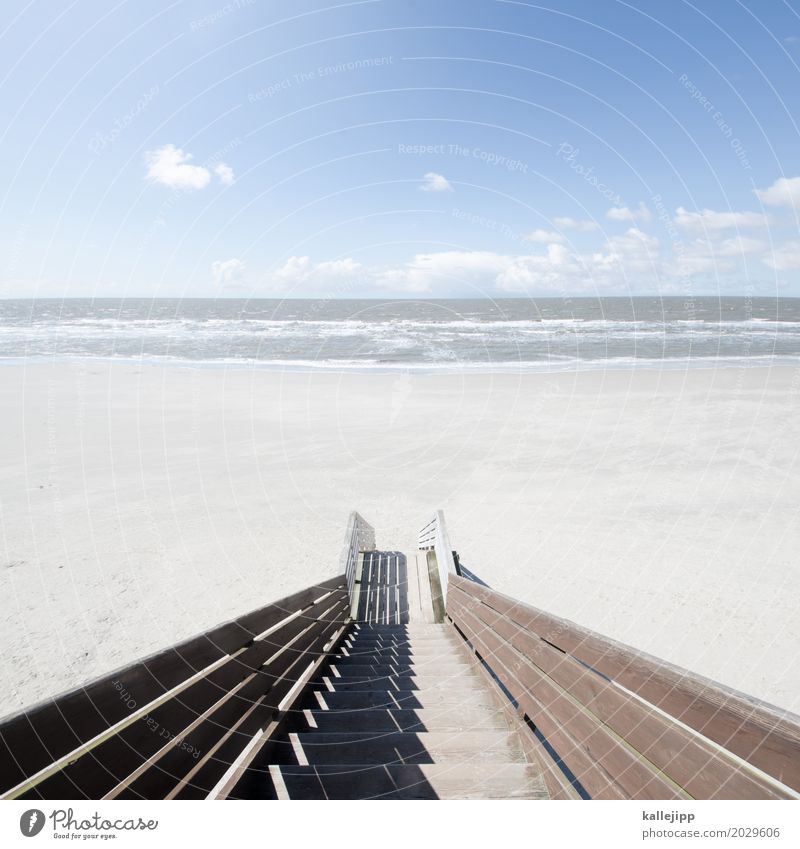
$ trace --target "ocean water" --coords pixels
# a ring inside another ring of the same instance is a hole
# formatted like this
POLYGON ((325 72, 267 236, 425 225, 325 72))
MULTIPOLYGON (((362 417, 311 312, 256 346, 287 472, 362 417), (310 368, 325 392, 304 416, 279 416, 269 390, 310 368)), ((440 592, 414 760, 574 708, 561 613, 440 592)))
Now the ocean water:
POLYGON ((239 365, 297 369, 545 370, 651 366, 759 365, 800 362, 800 299, 748 298, 578 298, 478 300, 296 300, 130 299, 0 300, 0 362, 90 358, 232 366, 239 365))

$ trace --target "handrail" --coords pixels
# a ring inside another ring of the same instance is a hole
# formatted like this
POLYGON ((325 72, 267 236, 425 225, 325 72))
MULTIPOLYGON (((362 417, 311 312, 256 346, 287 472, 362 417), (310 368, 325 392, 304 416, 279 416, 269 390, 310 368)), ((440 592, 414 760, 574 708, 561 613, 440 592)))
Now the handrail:
POLYGON ((356 569, 359 552, 375 550, 375 537, 374 528, 356 511, 352 511, 349 516, 347 528, 340 560, 340 570, 345 574, 349 595, 352 602, 356 575, 356 569))
POLYGON ((800 798, 800 717, 744 695, 459 576, 451 576, 446 614, 474 650, 484 669, 525 723, 526 750, 543 765, 551 796, 561 798, 712 799, 800 798))
POLYGON ((0 721, 0 799, 111 798, 205 798, 253 739, 264 735, 264 728, 289 709, 302 687, 348 626, 350 605, 343 574, 254 611, 73 690, 40 703, 0 721))
POLYGON ((443 510, 437 510, 432 517, 420 530, 418 536, 418 550, 435 550, 443 602, 447 603, 448 579, 450 575, 456 575, 457 571, 446 527, 443 510))

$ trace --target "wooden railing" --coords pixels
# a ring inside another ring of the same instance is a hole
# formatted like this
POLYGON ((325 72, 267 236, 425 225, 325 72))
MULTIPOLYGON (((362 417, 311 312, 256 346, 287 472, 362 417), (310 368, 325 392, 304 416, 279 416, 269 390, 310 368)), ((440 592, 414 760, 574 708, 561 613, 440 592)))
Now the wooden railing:
POLYGON ((551 796, 556 798, 717 799, 800 798, 800 717, 748 697, 460 577, 451 576, 446 614, 470 645, 511 713, 515 713, 528 753, 544 766, 551 796))
POLYGON ((423 526, 418 535, 418 550, 431 550, 435 551, 443 602, 446 602, 448 589, 448 577, 456 575, 456 568, 445 522, 443 511, 438 509, 427 524, 423 526))
POLYGON ((39 704, 0 723, 0 798, 49 799, 94 798, 201 798, 219 794, 228 777, 246 757, 247 751, 263 741, 346 627, 350 604, 344 574, 247 614, 75 690, 39 704))
POLYGON ((348 591, 352 600, 359 552, 375 549, 375 538, 374 529, 358 512, 354 511, 350 513, 340 561, 340 570, 345 574, 348 591))

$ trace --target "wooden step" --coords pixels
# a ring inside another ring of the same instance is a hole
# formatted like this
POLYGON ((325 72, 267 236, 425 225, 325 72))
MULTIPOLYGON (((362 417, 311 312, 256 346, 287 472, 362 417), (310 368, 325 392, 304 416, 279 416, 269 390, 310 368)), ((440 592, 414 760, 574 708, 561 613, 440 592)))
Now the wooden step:
POLYGON ((388 647, 407 646, 434 648, 441 646, 449 646, 454 647, 457 645, 454 639, 444 635, 441 636, 419 637, 408 637, 386 638, 367 636, 359 636, 347 639, 344 642, 355 645, 364 645, 388 647))
POLYGON ((473 674, 473 668, 467 664, 460 664, 450 660, 434 659, 427 663, 410 664, 401 662, 393 663, 389 662, 378 664, 349 663, 338 661, 330 663, 324 674, 332 678, 340 678, 344 679, 355 678, 382 678, 388 676, 437 676, 449 680, 457 676, 469 676, 473 674))
POLYGON ((360 623, 352 629, 364 633, 370 631, 374 633, 384 634, 391 633, 420 634, 439 634, 447 630, 442 624, 427 624, 423 622, 406 622, 399 625, 385 625, 378 623, 360 623))
POLYGON ((457 708, 406 710, 369 709, 337 711, 307 710, 296 713, 292 718, 291 725, 293 731, 343 732, 360 731, 368 732, 379 731, 401 731, 406 732, 492 730, 507 731, 507 723, 501 712, 487 707, 466 707, 457 708))
POLYGON ((461 658, 465 655, 456 647, 447 646, 429 647, 399 646, 362 646, 357 643, 350 646, 342 646, 337 653, 344 656, 353 657, 372 655, 379 656, 424 657, 439 657, 452 656, 461 658))
POLYGON ((314 766, 272 765, 259 776, 258 781, 264 786, 259 798, 328 799, 545 799, 547 794, 539 769, 531 764, 508 763, 476 764, 464 763, 377 766, 373 765, 320 765, 314 766))
POLYGON ((338 690, 334 692, 317 689, 310 701, 319 705, 321 709, 339 710, 362 709, 373 707, 410 709, 414 710, 430 708, 441 709, 444 705, 457 710, 462 706, 481 706, 494 707, 495 703, 491 693, 486 689, 474 690, 466 694, 462 693, 454 694, 445 690, 427 691, 414 691, 402 692, 395 690, 384 689, 345 691, 338 690))
POLYGON ((360 679, 338 678, 328 675, 311 683, 312 690, 331 691, 331 687, 337 692, 374 690, 376 688, 399 692, 423 692, 430 693, 440 691, 445 691, 460 697, 472 694, 475 690, 475 681, 464 676, 455 676, 451 678, 444 679, 439 676, 388 676, 374 680, 370 678, 360 679))
POLYGON ((264 760, 270 764, 405 764, 457 762, 506 763, 519 758, 519 752, 513 747, 508 731, 482 731, 386 732, 290 733, 288 741, 271 740, 263 752, 264 760))
POLYGON ((351 656, 360 654, 364 655, 370 653, 380 655, 393 654, 417 656, 458 656, 460 651, 457 647, 449 644, 427 645, 406 645, 400 644, 393 646, 383 645, 379 646, 366 644, 354 643, 343 646, 351 656))
POLYGON ((429 653, 416 655, 405 653, 399 654, 389 652, 366 654, 362 653, 340 654, 331 655, 330 659, 333 664, 371 665, 378 666, 390 664, 395 665, 412 665, 425 664, 438 661, 470 666, 467 658, 447 653, 429 653))

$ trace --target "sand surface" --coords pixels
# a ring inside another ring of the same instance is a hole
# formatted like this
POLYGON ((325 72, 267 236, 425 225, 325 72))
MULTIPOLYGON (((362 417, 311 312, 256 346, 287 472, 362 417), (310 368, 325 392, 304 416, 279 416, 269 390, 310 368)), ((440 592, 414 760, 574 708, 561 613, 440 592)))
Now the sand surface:
POLYGON ((417 530, 435 507, 445 508, 452 542, 466 564, 493 587, 770 702, 800 712, 800 402, 800 373, 792 368, 530 374, 467 375, 288 373, 85 362, 0 367, 0 543, 1 715, 71 686, 335 573, 348 513, 354 507, 376 526, 379 547, 413 547, 417 530))

